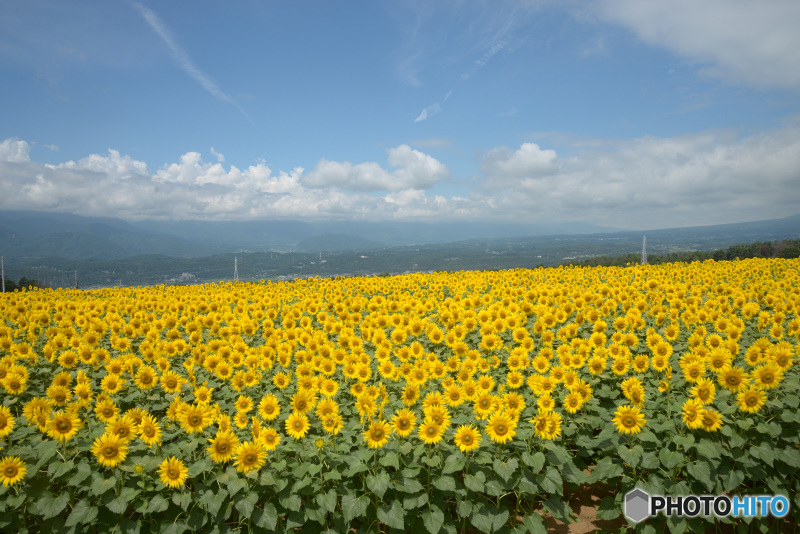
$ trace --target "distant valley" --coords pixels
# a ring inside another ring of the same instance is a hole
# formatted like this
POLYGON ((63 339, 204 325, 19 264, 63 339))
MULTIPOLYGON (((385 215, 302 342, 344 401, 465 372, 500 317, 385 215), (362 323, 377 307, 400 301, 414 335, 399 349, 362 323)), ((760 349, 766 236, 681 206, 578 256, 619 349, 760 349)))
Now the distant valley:
POLYGON ((554 265, 602 257, 640 253, 644 234, 651 254, 717 250, 741 243, 800 238, 800 215, 781 219, 709 226, 653 230, 645 232, 621 231, 578 223, 564 226, 564 232, 547 234, 547 227, 502 224, 408 223, 314 223, 291 221, 229 222, 130 222, 108 218, 95 218, 39 212, 0 211, 0 253, 4 258, 7 279, 33 278, 53 287, 73 287, 77 277, 79 287, 89 287, 212 282, 234 279, 234 263, 240 280, 281 279, 311 276, 363 275, 441 270, 497 269, 554 265), (582 233, 568 233, 569 228, 589 230, 582 233))

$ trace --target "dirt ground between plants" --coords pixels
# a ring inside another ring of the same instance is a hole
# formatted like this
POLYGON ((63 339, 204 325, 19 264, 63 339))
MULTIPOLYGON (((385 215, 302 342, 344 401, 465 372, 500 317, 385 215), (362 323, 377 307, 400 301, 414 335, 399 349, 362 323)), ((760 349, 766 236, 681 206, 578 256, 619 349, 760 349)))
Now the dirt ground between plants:
POLYGON ((593 485, 591 486, 583 486, 569 496, 568 503, 577 517, 575 522, 568 524, 554 518, 545 512, 539 511, 543 516, 544 522, 548 532, 554 534, 585 534, 602 530, 615 532, 619 529, 628 525, 627 521, 621 516, 613 520, 603 520, 597 518, 597 509, 602 499, 607 496, 616 496, 613 491, 593 485))

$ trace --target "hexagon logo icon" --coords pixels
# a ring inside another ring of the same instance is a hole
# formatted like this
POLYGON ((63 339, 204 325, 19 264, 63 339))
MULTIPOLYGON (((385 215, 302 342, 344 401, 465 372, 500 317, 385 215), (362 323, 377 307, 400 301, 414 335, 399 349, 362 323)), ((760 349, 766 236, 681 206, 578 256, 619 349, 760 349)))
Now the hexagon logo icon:
POLYGON ((630 491, 625 495, 624 508, 624 515, 633 522, 636 523, 640 522, 649 517, 649 511, 650 497, 648 493, 638 488, 630 491))

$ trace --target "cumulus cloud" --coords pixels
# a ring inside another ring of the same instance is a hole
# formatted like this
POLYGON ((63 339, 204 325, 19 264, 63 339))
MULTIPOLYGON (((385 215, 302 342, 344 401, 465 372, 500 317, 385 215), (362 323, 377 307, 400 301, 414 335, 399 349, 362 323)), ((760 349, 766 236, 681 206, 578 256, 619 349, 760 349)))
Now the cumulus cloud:
POLYGON ((151 172, 146 164, 116 150, 54 165, 37 163, 28 159, 28 142, 8 138, 0 144, 0 209, 29 209, 137 219, 151 218, 231 220, 243 219, 310 218, 388 219, 426 214, 442 216, 448 207, 442 200, 427 196, 423 191, 447 174, 446 166, 432 157, 403 145, 387 150, 387 158, 391 173, 375 163, 339 163, 322 160, 307 177, 303 168, 274 172, 262 162, 243 168, 223 165, 221 161, 207 163, 199 152, 187 152, 176 161, 151 172), (392 191, 395 196, 379 196, 368 194, 369 190, 392 191))
POLYGON ((495 195, 496 205, 510 215, 557 220, 581 220, 633 228, 654 228, 764 219, 797 213, 800 202, 800 121, 794 121, 785 127, 742 138, 730 132, 713 131, 668 138, 646 137, 616 143, 615 149, 585 150, 567 158, 559 158, 558 167, 551 165, 557 156, 528 143, 515 151, 503 147, 490 151, 484 159, 485 186, 494 187, 500 183, 506 191, 495 195))
POLYGON ((28 158, 28 142, 13 138, 0 142, 0 209, 31 209, 136 219, 153 218, 227 220, 291 218, 385 220, 499 220, 529 222, 581 221, 640 229, 766 219, 796 214, 800 205, 800 117, 778 128, 743 137, 732 131, 709 131, 673 137, 644 137, 575 147, 563 154, 531 142, 515 148, 497 147, 486 152, 480 165, 481 178, 465 196, 447 195, 445 187, 430 189, 449 173, 445 164, 404 144, 387 151, 388 170, 375 162, 356 163, 321 160, 310 173, 299 167, 286 171, 274 171, 262 162, 243 168, 204 159, 199 152, 187 152, 176 161, 153 170, 144 163, 114 150, 55 165, 41 164, 28 158))
POLYGON ((22 140, 10 138, 0 142, 0 161, 11 162, 24 162, 29 161, 29 147, 28 143, 22 140))
POLYGON ((93 172, 113 180, 126 180, 134 176, 148 176, 147 165, 143 162, 137 161, 127 155, 121 156, 117 150, 109 149, 107 156, 95 154, 91 155, 76 162, 70 161, 56 165, 45 165, 45 167, 55 170, 64 169, 93 172))
POLYGON ((704 72, 732 81, 759 87, 800 87, 800 34, 797 30, 797 22, 800 18, 800 3, 794 0, 774 0, 767 2, 751 2, 736 0, 661 0, 655 1, 625 0, 603 0, 582 6, 601 19, 629 28, 643 41, 656 46, 663 47, 680 56, 706 64, 704 72))
POLYGON ((481 167, 489 179, 488 183, 492 187, 514 185, 522 181, 553 174, 557 171, 558 158, 556 152, 550 149, 543 150, 536 143, 523 143, 519 149, 513 151, 506 147, 497 147, 489 151, 483 159, 481 167))
POLYGON ((388 171, 375 162, 354 163, 322 160, 302 180, 304 185, 313 188, 323 188, 334 187, 345 190, 368 191, 394 191, 408 189, 428 189, 440 179, 448 176, 448 168, 433 157, 413 149, 406 144, 387 150, 389 166, 397 168, 393 171, 388 171))

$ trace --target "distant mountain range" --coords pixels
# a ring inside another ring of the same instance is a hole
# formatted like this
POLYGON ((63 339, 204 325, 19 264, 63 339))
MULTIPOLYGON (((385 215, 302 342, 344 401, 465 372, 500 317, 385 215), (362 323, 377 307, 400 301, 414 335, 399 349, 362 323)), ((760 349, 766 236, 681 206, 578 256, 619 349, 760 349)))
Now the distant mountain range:
POLYGON ((0 255, 4 256, 6 264, 24 264, 47 258, 62 258, 70 260, 115 260, 144 254, 188 258, 209 256, 217 254, 272 251, 317 253, 377 249, 401 246, 431 245, 469 241, 499 246, 506 242, 533 239, 540 243, 590 242, 612 246, 640 242, 644 233, 654 246, 689 249, 704 249, 760 240, 795 239, 800 237, 800 215, 779 219, 741 223, 632 232, 584 223, 570 223, 547 225, 473 222, 464 223, 376 222, 335 221, 314 222, 292 221, 131 221, 46 212, 18 211, 0 211, 0 255))

